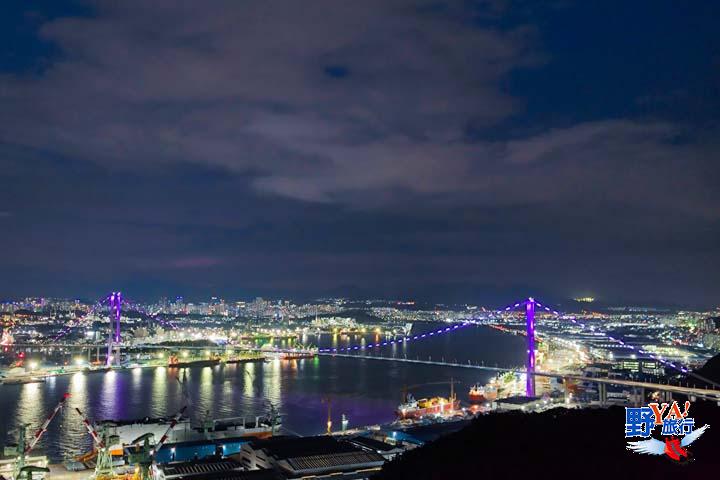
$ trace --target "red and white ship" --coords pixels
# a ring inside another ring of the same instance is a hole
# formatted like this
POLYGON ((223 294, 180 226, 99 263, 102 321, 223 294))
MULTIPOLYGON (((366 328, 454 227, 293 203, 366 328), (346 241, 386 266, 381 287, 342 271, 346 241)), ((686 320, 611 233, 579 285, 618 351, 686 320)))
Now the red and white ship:
POLYGON ((441 397, 424 398, 417 400, 410 394, 407 394, 405 402, 399 405, 396 413, 400 419, 416 419, 428 415, 450 414, 460 408, 459 401, 453 396, 449 399, 441 397))
POLYGON ((476 384, 469 390, 469 401, 474 404, 485 403, 483 402, 493 401, 497 399, 497 389, 493 386, 488 386, 482 387, 476 384))

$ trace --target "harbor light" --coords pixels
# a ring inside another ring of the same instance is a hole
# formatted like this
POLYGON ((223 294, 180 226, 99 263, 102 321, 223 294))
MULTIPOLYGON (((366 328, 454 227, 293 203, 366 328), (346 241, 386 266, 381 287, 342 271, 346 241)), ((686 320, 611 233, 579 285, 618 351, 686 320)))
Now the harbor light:
POLYGON ((36 361, 33 361, 29 362, 29 367, 31 371, 36 370, 38 367, 38 362, 36 361))
POLYGON ((80 357, 76 358, 75 357, 75 361, 74 359, 76 365, 79 366, 83 365, 85 362, 86 361, 82 358, 78 358, 80 357))

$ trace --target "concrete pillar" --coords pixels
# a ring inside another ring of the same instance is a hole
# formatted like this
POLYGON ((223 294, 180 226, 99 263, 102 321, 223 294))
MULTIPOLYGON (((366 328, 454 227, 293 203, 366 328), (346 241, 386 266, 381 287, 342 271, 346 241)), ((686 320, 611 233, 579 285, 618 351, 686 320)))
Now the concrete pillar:
POLYGON ((602 407, 606 406, 607 400, 606 386, 603 382, 598 384, 599 398, 600 404, 602 407))

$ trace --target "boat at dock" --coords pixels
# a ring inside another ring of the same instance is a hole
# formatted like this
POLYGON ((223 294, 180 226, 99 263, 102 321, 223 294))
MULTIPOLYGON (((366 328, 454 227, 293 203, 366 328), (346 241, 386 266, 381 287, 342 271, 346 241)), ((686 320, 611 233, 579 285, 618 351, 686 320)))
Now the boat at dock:
POLYGON ((33 383, 42 383, 46 382, 46 378, 38 376, 18 376, 16 377, 9 377, 3 378, 1 383, 7 385, 19 385, 33 383))
MULTIPOLYGON (((198 425, 193 425, 188 417, 181 417, 169 432, 168 443, 174 443, 192 441, 204 439, 219 439, 231 437, 245 437, 268 438, 282 426, 280 415, 269 414, 271 415, 256 416, 251 418, 239 417, 216 419, 207 418, 198 425)), ((161 437, 172 423, 172 418, 160 417, 162 418, 148 418, 129 420, 102 420, 99 425, 106 425, 110 428, 113 435, 117 435, 119 440, 116 447, 119 451, 125 446, 130 445, 132 441, 143 435, 150 433, 157 439, 161 437)))
POLYGON ((261 363, 265 361, 265 356, 258 356, 256 357, 233 358, 226 359, 223 363, 230 364, 253 363, 261 363))
POLYGON ((279 357, 282 360, 292 360, 307 359, 311 359, 315 357, 317 353, 311 352, 300 352, 296 353, 285 353, 279 357))
POLYGON ((470 390, 468 395, 470 403, 477 404, 493 401, 497 399, 497 388, 491 385, 484 386, 480 386, 476 383, 470 390))
POLYGON ((460 408, 459 401, 453 396, 449 399, 442 397, 425 398, 417 400, 411 394, 407 394, 406 401, 400 404, 396 412, 400 419, 417 419, 425 416, 436 415, 451 414, 460 408))
MULTIPOLYGON (((250 418, 238 417, 204 420, 198 425, 192 425, 190 418, 182 417, 173 426, 173 418, 166 417, 123 420, 103 420, 97 423, 99 429, 107 428, 115 442, 110 446, 110 452, 116 465, 121 465, 123 456, 127 448, 134 445, 135 440, 150 433, 157 441, 167 432, 168 439, 164 449, 175 451, 175 445, 223 444, 227 442, 238 442, 246 440, 270 438, 282 425, 280 416, 272 412, 268 415, 250 418), (172 429, 167 430, 172 424, 172 429)), ((93 469, 97 451, 93 450, 66 459, 63 464, 68 471, 79 471, 93 469)), ((168 459, 171 453, 165 452, 168 459)))
POLYGON ((177 356, 171 356, 168 363, 168 368, 176 368, 199 367, 214 366, 220 364, 220 359, 218 358, 203 359, 193 360, 178 360, 177 356))

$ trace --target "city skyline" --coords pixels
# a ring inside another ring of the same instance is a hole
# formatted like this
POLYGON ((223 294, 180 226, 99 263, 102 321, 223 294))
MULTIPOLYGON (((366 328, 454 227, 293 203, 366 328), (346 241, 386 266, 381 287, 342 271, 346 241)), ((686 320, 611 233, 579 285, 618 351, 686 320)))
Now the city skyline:
POLYGON ((9 4, 1 21, 0 76, 0 271, 0 297, 46 296, 95 298, 118 289, 144 300, 164 296, 251 298, 255 296, 305 298, 325 296, 376 297, 494 305, 527 294, 555 300, 591 296, 609 304, 718 306, 720 277, 720 179, 718 133, 720 42, 715 34, 716 4, 679 5, 668 2, 638 2, 620 7, 559 2, 543 6, 521 2, 419 2, 400 0, 339 5, 332 2, 311 2, 301 8, 287 2, 215 2, 207 4, 164 2, 18 2, 9 4))

